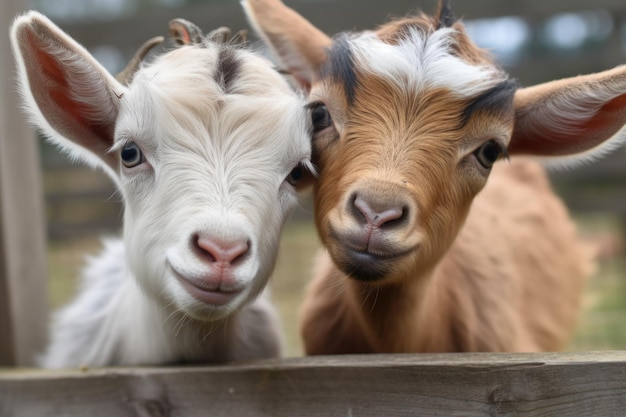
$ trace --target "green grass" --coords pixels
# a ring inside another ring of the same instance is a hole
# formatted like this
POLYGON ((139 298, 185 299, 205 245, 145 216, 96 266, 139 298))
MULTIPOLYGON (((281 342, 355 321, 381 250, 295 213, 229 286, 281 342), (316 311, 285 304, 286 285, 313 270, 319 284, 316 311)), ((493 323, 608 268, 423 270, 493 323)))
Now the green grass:
MULTIPOLYGON (((622 253, 614 257, 599 261, 597 274, 590 279, 584 298, 584 309, 570 350, 626 349, 626 259, 622 253)), ((273 290, 273 299, 281 315, 286 337, 287 353, 290 357, 302 355, 302 350, 298 330, 298 311, 303 299, 304 291, 311 275, 313 261, 319 244, 312 222, 292 221, 287 224, 282 237, 276 270, 270 282, 273 290)), ((100 246, 98 237, 71 241, 51 243, 49 249, 50 291, 50 302, 52 306, 57 307, 69 301, 74 293, 76 284, 75 279, 86 255, 97 254, 100 246)), ((586 235, 610 234, 615 235, 615 230, 621 230, 612 220, 584 219, 581 228, 586 235)))
POLYGON ((273 292, 273 298, 281 315, 284 328, 288 356, 302 356, 302 347, 298 331, 298 311, 304 297, 304 291, 311 275, 314 257, 319 247, 317 236, 312 223, 292 222, 287 225, 283 234, 276 268, 271 281, 273 292))
POLYGON ((625 260, 621 258, 599 261, 598 273, 590 278, 585 295, 584 311, 582 315, 570 350, 591 350, 626 349, 626 275, 625 260))
POLYGON ((584 295, 583 310, 573 339, 569 350, 577 351, 594 350, 626 349, 626 254, 624 250, 623 237, 619 233, 624 230, 619 217, 599 214, 578 218, 579 229, 586 238, 601 244, 604 249, 605 254, 598 259, 596 273, 590 278, 584 295))

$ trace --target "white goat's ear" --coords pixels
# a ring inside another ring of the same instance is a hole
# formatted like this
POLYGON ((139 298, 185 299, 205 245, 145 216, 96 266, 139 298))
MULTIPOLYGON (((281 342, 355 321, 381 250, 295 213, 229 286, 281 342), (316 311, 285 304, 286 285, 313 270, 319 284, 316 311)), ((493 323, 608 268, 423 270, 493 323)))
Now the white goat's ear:
POLYGON ((293 10, 287 7, 279 0, 242 0, 242 5, 252 26, 301 86, 308 90, 313 82, 317 80, 319 69, 326 62, 327 56, 326 51, 330 46, 332 42, 330 38, 293 10))
POLYGON ((626 66, 621 66, 604 72, 560 80, 518 90, 515 97, 515 126, 509 148, 509 154, 525 154, 545 156, 558 160, 562 156, 564 161, 571 160, 575 161, 599 156, 614 149, 626 140, 626 66))
POLYGON ((32 11, 15 19, 11 29, 11 39, 14 55, 17 62, 20 87, 26 108, 35 123, 49 138, 76 157, 91 164, 98 164, 104 167, 110 175, 117 171, 117 158, 108 152, 114 141, 114 130, 119 108, 119 99, 126 89, 119 83, 80 45, 62 31, 43 15, 32 11))

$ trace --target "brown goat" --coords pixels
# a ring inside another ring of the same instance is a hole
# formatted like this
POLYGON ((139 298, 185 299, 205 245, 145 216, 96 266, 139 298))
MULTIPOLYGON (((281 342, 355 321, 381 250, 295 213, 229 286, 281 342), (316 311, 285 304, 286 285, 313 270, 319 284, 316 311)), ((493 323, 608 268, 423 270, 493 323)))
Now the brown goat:
POLYGON ((248 0, 243 4, 253 25, 300 84, 308 90, 314 128, 314 159, 320 174, 315 186, 315 223, 324 246, 302 312, 302 333, 307 354, 390 352, 505 351, 559 350, 565 346, 577 319, 583 288, 592 267, 592 253, 580 238, 562 202, 554 194, 541 164, 518 156, 526 154, 556 159, 590 157, 623 143, 626 118, 626 67, 521 89, 468 38, 461 23, 454 20, 445 4, 434 17, 424 15, 393 21, 372 32, 341 34, 332 40, 278 0, 248 0))

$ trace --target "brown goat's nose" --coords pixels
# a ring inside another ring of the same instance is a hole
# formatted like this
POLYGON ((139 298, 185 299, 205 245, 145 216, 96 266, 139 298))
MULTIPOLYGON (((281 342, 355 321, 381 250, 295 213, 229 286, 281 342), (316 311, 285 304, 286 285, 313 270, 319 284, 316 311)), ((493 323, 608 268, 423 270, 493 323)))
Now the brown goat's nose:
POLYGON ((351 211, 356 219, 362 221, 364 220, 366 224, 379 228, 387 227, 398 224, 408 217, 409 213, 409 209, 407 204, 397 198, 383 198, 382 196, 370 195, 366 193, 356 193, 351 201, 353 207, 351 211))
POLYGON ((230 241, 213 238, 203 237, 196 234, 193 237, 193 243, 199 255, 204 259, 212 263, 216 263, 233 264, 238 261, 243 259, 249 250, 249 244, 247 240, 236 240, 230 241))

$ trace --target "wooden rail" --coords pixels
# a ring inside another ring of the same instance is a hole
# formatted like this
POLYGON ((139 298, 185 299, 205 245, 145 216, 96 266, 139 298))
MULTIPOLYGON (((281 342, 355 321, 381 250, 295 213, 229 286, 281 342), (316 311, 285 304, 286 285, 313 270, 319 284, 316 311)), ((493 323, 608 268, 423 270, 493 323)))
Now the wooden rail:
POLYGON ((336 416, 347 417, 442 416, 514 416, 585 417, 626 415, 626 352, 604 352, 600 353, 533 354, 482 354, 364 355, 299 358, 224 366, 177 368, 129 368, 49 372, 17 370, 0 371, 0 416, 128 417, 192 417, 196 416, 227 417, 277 417, 336 416))
POLYGON ((0 365, 32 365, 36 352, 41 350, 45 340, 47 323, 47 301, 45 236, 40 164, 35 137, 32 130, 27 126, 24 115, 18 108, 13 61, 11 57, 8 35, 9 24, 15 14, 27 6, 26 1, 14 0, 3 0, 0 4, 0 27, 3 31, 0 41, 0 365))

